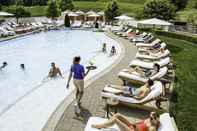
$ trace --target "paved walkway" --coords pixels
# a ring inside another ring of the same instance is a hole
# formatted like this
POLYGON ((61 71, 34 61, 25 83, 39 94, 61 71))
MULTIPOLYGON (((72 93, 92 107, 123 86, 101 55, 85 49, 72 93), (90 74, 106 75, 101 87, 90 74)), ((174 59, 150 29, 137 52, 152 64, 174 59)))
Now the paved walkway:
POLYGON ((90 116, 103 116, 105 115, 105 111, 103 110, 104 104, 102 100, 100 95, 103 88, 107 83, 120 84, 122 84, 122 82, 117 76, 118 72, 124 68, 128 68, 129 63, 134 57, 137 51, 135 46, 130 43, 128 41, 118 37, 111 34, 110 35, 111 37, 118 40, 125 48, 125 55, 118 65, 115 66, 111 71, 100 78, 91 84, 85 89, 85 93, 83 98, 82 101, 82 108, 83 106, 82 112, 82 116, 81 118, 77 118, 74 113, 74 102, 72 102, 64 112, 64 113, 57 125, 55 129, 55 131, 83 131, 87 121, 90 116))

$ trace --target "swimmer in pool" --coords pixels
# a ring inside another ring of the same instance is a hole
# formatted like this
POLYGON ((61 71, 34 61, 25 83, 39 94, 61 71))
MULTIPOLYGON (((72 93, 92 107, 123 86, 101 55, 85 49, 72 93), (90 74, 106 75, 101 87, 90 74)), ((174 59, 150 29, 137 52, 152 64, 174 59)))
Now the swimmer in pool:
POLYGON ((8 65, 7 62, 3 62, 1 68, 0 66, 0 70, 1 70, 7 66, 8 65))
POLYGON ((25 70, 25 65, 24 64, 20 64, 20 68, 23 70, 25 70))
POLYGON ((57 76, 58 74, 63 78, 62 74, 59 68, 57 67, 56 66, 54 62, 53 63, 52 61, 51 66, 52 67, 49 72, 48 77, 53 78, 57 76))

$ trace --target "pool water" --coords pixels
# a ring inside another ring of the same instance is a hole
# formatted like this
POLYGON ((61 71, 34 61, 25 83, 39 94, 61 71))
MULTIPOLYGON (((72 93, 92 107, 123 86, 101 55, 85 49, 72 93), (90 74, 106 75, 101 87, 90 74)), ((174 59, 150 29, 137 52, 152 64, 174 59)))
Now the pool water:
POLYGON ((28 94, 32 90, 36 88, 42 84, 42 80, 46 77, 50 68, 50 63, 54 61, 61 70, 63 74, 68 73, 73 57, 79 55, 81 56, 83 64, 87 64, 89 60, 93 59, 97 55, 99 54, 102 47, 102 43, 106 42, 109 50, 116 42, 108 37, 103 33, 98 33, 89 31, 75 30, 59 30, 55 31, 44 32, 23 37, 3 42, 0 42, 0 63, 6 61, 9 65, 0 72, 0 115, 1 115, 24 96, 28 94), (25 71, 20 69, 20 64, 25 64, 25 71))

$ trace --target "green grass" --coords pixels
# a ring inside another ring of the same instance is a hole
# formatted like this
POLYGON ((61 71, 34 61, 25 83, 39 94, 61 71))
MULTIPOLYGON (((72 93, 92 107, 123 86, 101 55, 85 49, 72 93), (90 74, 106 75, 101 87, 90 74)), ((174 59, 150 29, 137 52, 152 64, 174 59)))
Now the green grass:
MULTIPOLYGON (((92 2, 88 1, 74 1, 75 9, 76 10, 81 9, 79 10, 87 11, 91 10, 98 11, 103 11, 106 7, 107 2, 103 1, 92 2)), ((135 16, 137 12, 138 11, 143 8, 143 4, 138 2, 134 3, 122 2, 119 3, 120 10, 121 12, 131 16, 135 16)), ((35 6, 31 7, 25 7, 26 10, 31 12, 31 15, 34 16, 41 16, 45 15, 45 10, 46 6, 35 6)), ((11 6, 7 7, 3 6, 3 10, 6 11, 7 11, 12 13, 15 8, 15 6, 11 6)), ((126 1, 131 1, 129 0, 123 0, 126 1)), ((132 1, 136 1, 138 0, 134 0, 132 1)))
MULTIPOLYGON (((31 12, 31 16, 45 16, 45 10, 46 6, 33 6, 31 7, 25 7, 26 10, 30 12, 31 12)), ((3 6, 2 10, 5 11, 7 11, 11 13, 15 12, 15 6, 8 6, 10 7, 3 6)))
POLYGON ((162 36, 161 39, 165 41, 168 45, 167 48, 171 51, 173 60, 175 61, 177 67, 176 70, 177 81, 175 84, 175 90, 178 94, 178 102, 172 105, 171 109, 175 115, 177 124, 180 131, 197 131, 197 98, 197 63, 197 55, 196 57, 197 51, 197 45, 191 43, 186 41, 171 38, 162 36))

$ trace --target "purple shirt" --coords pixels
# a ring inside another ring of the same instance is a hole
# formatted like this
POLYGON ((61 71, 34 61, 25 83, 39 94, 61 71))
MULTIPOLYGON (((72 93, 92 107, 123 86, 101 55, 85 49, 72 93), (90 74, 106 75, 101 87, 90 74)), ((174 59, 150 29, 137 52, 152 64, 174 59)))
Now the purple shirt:
POLYGON ((85 71, 84 66, 79 64, 73 64, 71 67, 71 71, 70 69, 71 73, 74 73, 74 79, 79 79, 80 80, 84 79, 85 71))

